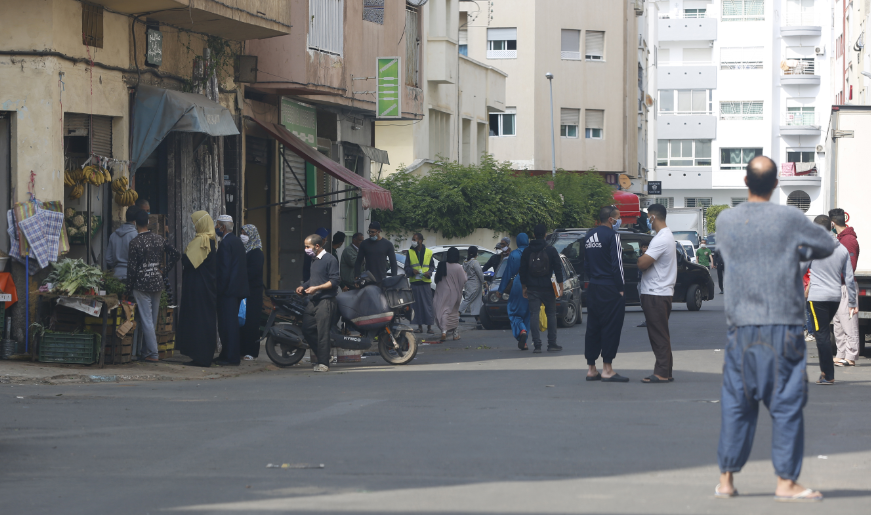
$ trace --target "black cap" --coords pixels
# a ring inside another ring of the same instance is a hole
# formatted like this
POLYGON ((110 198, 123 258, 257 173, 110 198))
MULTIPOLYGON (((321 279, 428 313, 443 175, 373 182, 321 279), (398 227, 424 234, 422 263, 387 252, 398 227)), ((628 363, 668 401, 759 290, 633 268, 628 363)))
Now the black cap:
POLYGON ((379 222, 375 221, 372 221, 369 225, 369 229, 376 230, 381 230, 381 226, 379 222))

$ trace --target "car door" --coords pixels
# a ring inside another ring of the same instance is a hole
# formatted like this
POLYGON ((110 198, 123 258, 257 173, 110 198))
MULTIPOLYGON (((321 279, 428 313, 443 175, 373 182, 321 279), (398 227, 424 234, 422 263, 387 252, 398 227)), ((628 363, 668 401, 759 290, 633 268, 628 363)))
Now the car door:
POLYGON ((564 288, 566 291, 571 293, 573 299, 578 299, 580 294, 580 280, 569 259, 564 256, 562 258, 563 264, 564 284, 564 288))
POLYGON ((627 303, 640 303, 638 288, 639 278, 639 270, 637 264, 638 258, 640 255, 640 239, 635 235, 625 234, 621 234, 622 256, 623 273, 625 285, 624 296, 627 303))
POLYGON ((675 251, 677 255, 677 273, 673 299, 674 302, 681 302, 685 301, 687 284, 690 279, 690 273, 688 269, 689 258, 687 257, 686 252, 680 243, 675 242, 676 247, 675 251))

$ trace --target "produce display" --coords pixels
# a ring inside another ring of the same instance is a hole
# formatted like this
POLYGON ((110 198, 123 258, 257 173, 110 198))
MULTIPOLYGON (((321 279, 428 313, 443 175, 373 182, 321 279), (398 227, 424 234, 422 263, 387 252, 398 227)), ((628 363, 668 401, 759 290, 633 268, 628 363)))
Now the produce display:
POLYGON ((81 197, 84 192, 84 184, 86 183, 99 186, 112 181, 112 177, 110 173, 107 169, 91 165, 82 169, 68 170, 64 171, 64 184, 72 188, 69 194, 70 200, 75 200, 81 197))
POLYGON ((103 283, 103 272, 97 267, 90 266, 80 259, 66 258, 60 261, 51 263, 53 269, 43 284, 54 284, 51 291, 65 295, 93 294, 99 290, 103 283))
POLYGON ((107 271, 103 273, 103 290, 105 290, 107 294, 115 294, 120 296, 126 294, 127 288, 125 284, 113 276, 112 271, 107 271))
POLYGON ((72 208, 67 208, 65 211, 67 231, 71 243, 78 244, 83 244, 89 227, 91 232, 91 237, 96 236, 102 225, 102 217, 98 215, 91 216, 85 212, 77 211, 72 208))

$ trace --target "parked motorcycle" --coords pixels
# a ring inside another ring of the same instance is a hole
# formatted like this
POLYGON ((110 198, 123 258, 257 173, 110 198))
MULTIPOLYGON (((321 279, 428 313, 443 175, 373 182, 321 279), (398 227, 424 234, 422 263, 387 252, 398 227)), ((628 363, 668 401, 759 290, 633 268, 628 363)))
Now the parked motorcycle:
MULTIPOLYGON (((400 320, 404 317, 409 320, 413 317, 411 285, 404 276, 388 277, 378 284, 367 271, 361 279, 360 289, 339 293, 336 298, 342 322, 346 330, 360 332, 359 336, 345 334, 336 327, 331 329, 330 338, 331 348, 368 351, 377 340, 379 354, 390 364, 403 365, 412 361, 417 353, 418 346, 411 327, 400 320)), ((266 293, 274 303, 263 334, 266 339, 266 354, 277 366, 284 367, 292 366, 301 360, 310 346, 305 340, 302 330, 303 317, 308 298, 293 291, 269 290, 266 293)))

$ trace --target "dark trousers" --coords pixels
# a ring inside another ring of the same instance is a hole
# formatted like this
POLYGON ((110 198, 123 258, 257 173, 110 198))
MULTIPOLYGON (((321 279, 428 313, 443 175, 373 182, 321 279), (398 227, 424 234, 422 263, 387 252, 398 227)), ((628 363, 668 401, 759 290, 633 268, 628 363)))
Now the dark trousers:
POLYGON ((839 302, 830 302, 810 301, 808 303, 810 307, 814 325, 816 343, 818 351, 820 368, 822 372, 827 380, 834 380, 834 366, 830 334, 831 336, 830 325, 839 308, 839 302))
POLYGON ((309 302, 305 310, 302 329, 304 336, 319 364, 330 366, 330 331, 337 322, 338 313, 336 299, 332 297, 309 302))
POLYGON ((556 300, 555 295, 552 289, 539 291, 527 290, 530 313, 534 316, 531 325, 531 334, 535 348, 540 348, 542 343, 541 339, 539 319, 541 306, 544 305, 545 312, 547 320, 547 326, 548 347, 557 346, 556 300))
POLYGON ((639 296, 647 325, 647 330, 650 342, 655 358, 654 374, 661 377, 668 378, 672 377, 673 363, 673 357, 670 340, 670 335, 668 323, 672 307, 672 296, 644 295, 639 296))
POLYGON ((587 293, 586 299, 588 312, 585 342, 585 355, 588 365, 594 365, 600 354, 604 363, 611 364, 617 353, 619 345, 625 314, 625 297, 621 295, 616 286, 606 285, 590 284, 587 293))
POLYGON ((723 265, 721 265, 717 267, 718 282, 719 286, 721 292, 723 292, 723 282, 725 273, 725 269, 723 265))
POLYGON ((217 299, 218 327, 222 348, 221 352, 218 359, 226 361, 230 363, 237 364, 241 362, 240 349, 238 315, 241 299, 236 297, 223 297, 219 296, 217 299))

